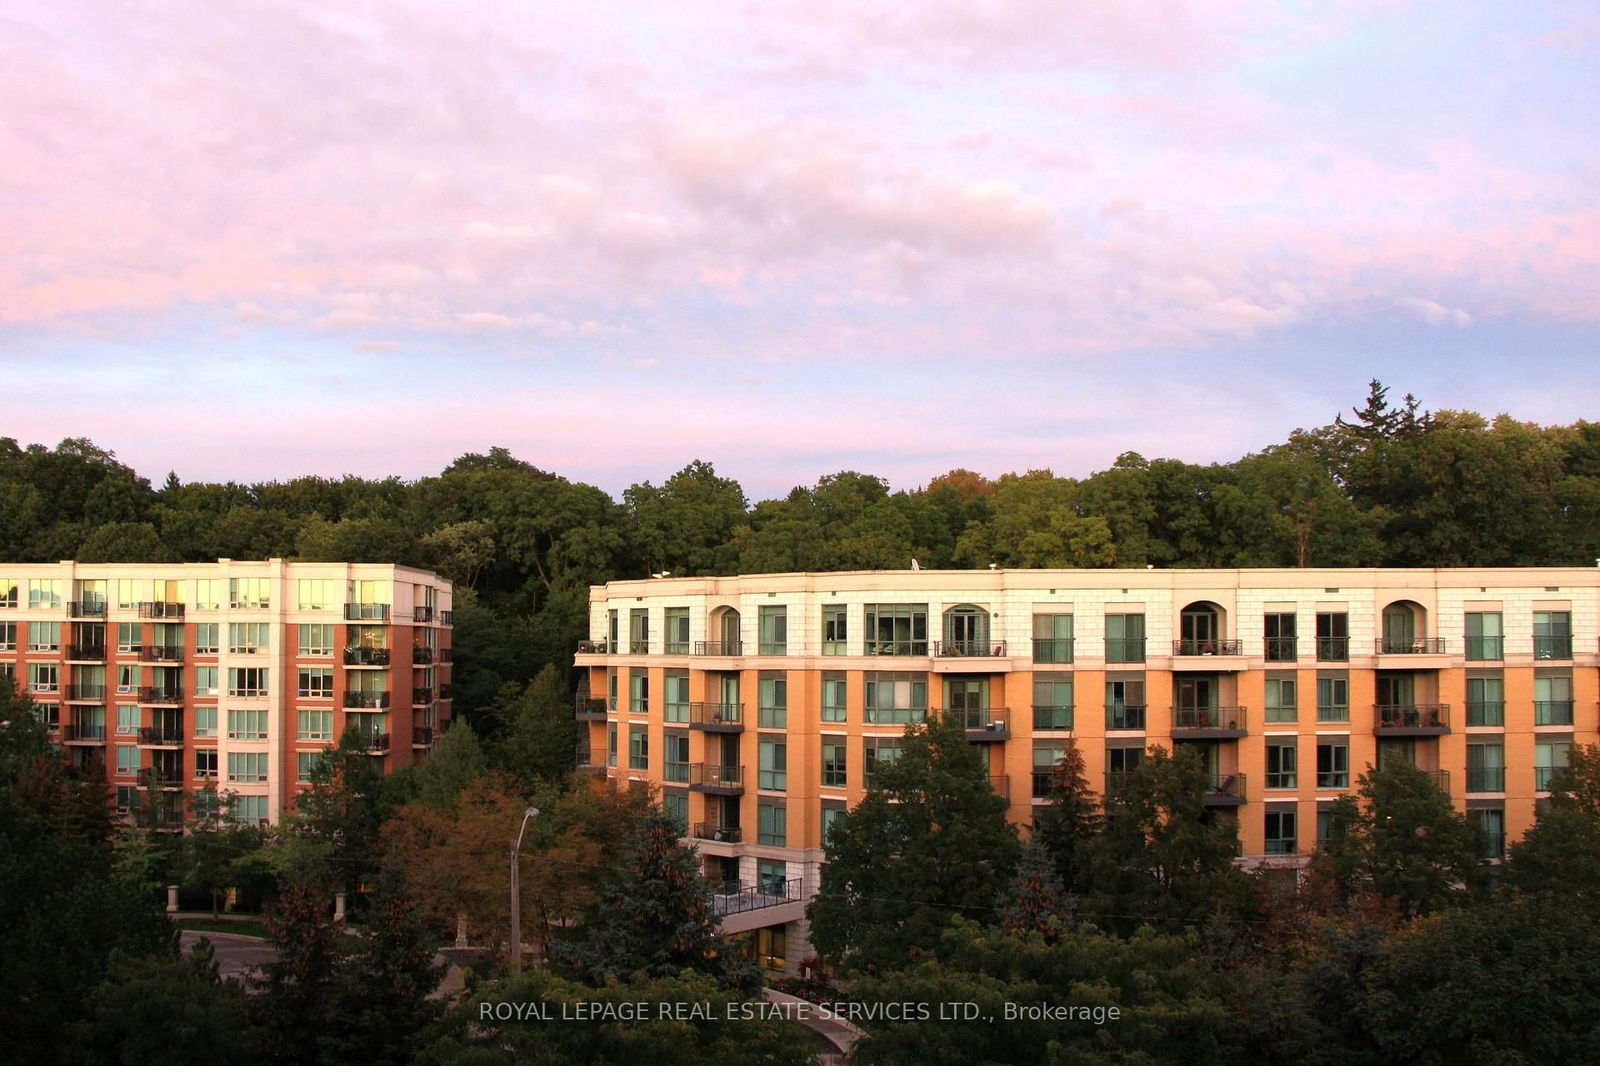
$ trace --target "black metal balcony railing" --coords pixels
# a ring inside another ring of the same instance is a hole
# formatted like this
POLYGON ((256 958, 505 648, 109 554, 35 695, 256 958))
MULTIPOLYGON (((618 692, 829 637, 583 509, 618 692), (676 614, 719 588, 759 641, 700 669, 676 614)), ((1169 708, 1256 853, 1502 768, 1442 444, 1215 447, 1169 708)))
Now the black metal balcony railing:
POLYGON ((1181 639, 1172 641, 1172 654, 1176 656, 1197 656, 1210 655, 1237 656, 1242 654, 1242 642, 1238 640, 1206 639, 1181 639))
POLYGON ((172 645, 158 646, 152 645, 144 648, 140 656, 144 661, 181 664, 184 660, 184 648, 179 645, 172 645))
POLYGON ((346 666, 390 666, 390 653, 388 648, 360 646, 344 648, 343 661, 346 666))
POLYGON ((103 723, 69 723, 61 725, 61 735, 64 742, 104 742, 106 734, 106 729, 103 723))
POLYGON ((1111 730, 1143 730, 1145 726, 1145 707, 1141 705, 1112 704, 1106 707, 1107 722, 1106 729, 1111 730))
POLYGON ((344 609, 344 616, 347 621, 360 621, 364 620, 383 621, 388 621, 390 617, 391 605, 379 603, 346 603, 344 609))
POLYGON ((1466 704, 1467 714, 1466 725, 1471 726, 1489 726, 1493 727, 1504 726, 1504 705, 1502 701, 1470 701, 1466 704))
POLYGON ((1573 700, 1543 700, 1534 702, 1535 719, 1533 723, 1537 726, 1564 725, 1573 725, 1573 700))
POLYGON ((1058 664, 1073 663, 1075 648, 1075 638, 1035 638, 1032 643, 1033 661, 1037 663, 1058 664))
POLYGON ((691 727, 699 726, 705 728, 728 727, 742 728, 743 715, 742 704, 735 702, 730 703, 714 702, 690 702, 689 707, 690 714, 689 721, 691 727))
POLYGON ((139 702, 145 704, 177 704, 183 702, 183 692, 180 687, 172 686, 146 686, 139 690, 139 702))
POLYGON ((1499 636, 1467 636, 1465 640, 1465 658, 1470 661, 1503 661, 1504 638, 1499 636))
POLYGON ((1105 638, 1105 661, 1109 663, 1121 663, 1144 662, 1146 658, 1146 638, 1105 638))
POLYGON ((577 654, 598 654, 603 655, 608 653, 608 642, 604 640, 579 640, 577 648, 577 654))
POLYGON ((434 659, 434 654, 432 649, 421 646, 413 646, 412 651, 412 661, 413 665, 429 665, 433 663, 434 659))
POLYGON ((1374 706, 1376 729, 1381 730, 1428 730, 1449 731, 1449 704, 1379 704, 1374 706))
POLYGON ((79 684, 75 683, 64 686, 61 691, 63 700, 69 702, 101 701, 105 699, 107 689, 104 684, 79 684))
POLYGON ((1566 769, 1566 767, 1561 767, 1541 765, 1535 765, 1534 770, 1534 775, 1536 791, 1545 792, 1549 791, 1552 780, 1558 770, 1566 769))
POLYGON ((1213 775, 1209 782, 1206 803, 1228 804, 1245 801, 1246 796, 1246 775, 1242 773, 1213 775))
POLYGON ((1505 774, 1504 767, 1468 767, 1467 772, 1467 793, 1496 793, 1505 791, 1505 774))
POLYGON ((726 826, 715 823, 702 822, 694 824, 691 834, 694 838, 722 843, 741 843, 742 833, 741 828, 737 826, 726 826))
POLYGON ((415 687, 413 690, 412 701, 413 705, 426 705, 432 703, 434 699, 434 690, 430 687, 415 687))
POLYGON ((1239 706, 1199 707, 1180 706, 1172 708, 1174 729, 1229 731, 1242 732, 1247 729, 1247 708, 1239 706))
POLYGON ((363 691, 346 691, 344 695, 343 706, 347 708, 357 708, 378 709, 387 708, 390 704, 390 694, 386 691, 381 692, 363 691))
POLYGON ((575 750, 575 765, 584 772, 603 772, 606 768, 603 762, 591 748, 585 745, 579 745, 575 750))
POLYGON ((1568 635, 1534 635, 1533 652, 1535 660, 1570 660, 1572 656, 1572 637, 1568 635))
POLYGON ((1006 653, 1006 642, 1002 640, 976 641, 971 640, 935 642, 933 646, 933 655, 940 657, 1004 657, 1006 653))
POLYGON ((69 645, 67 649, 67 657, 69 661, 103 662, 107 659, 107 645, 102 644, 98 645, 69 645))
POLYGON ((379 754, 390 750, 391 737, 389 733, 362 732, 358 734, 362 745, 365 751, 370 754, 379 754))
POLYGON ((1269 662, 1295 662, 1298 657, 1297 645, 1298 641, 1296 637, 1270 637, 1265 639, 1264 659, 1269 662))
POLYGON ((140 618, 150 619, 155 618, 173 618, 180 619, 185 617, 185 605, 181 603, 158 601, 138 602, 138 614, 140 618))
POLYGON ((983 708, 954 708, 943 713, 954 715, 966 730, 973 731, 1006 728, 1010 720, 1010 715, 1006 707, 987 707, 983 708))
POLYGON ((107 604, 103 601, 73 601, 68 604, 69 616, 75 618, 105 618, 107 614, 107 604))
POLYGON ((435 731, 432 727, 424 726, 419 726, 413 728, 413 747, 421 746, 424 747, 431 745, 435 738, 435 731))
POLYGON ((863 648, 865 655, 896 657, 912 656, 917 657, 929 655, 929 642, 925 639, 867 639, 863 648))
POLYGON ((1375 654, 1384 655, 1443 654, 1447 648, 1444 638, 1417 637, 1413 638, 1396 638, 1380 637, 1375 640, 1375 654))
POLYGON ((690 778, 689 783, 691 788, 707 788, 737 790, 742 790, 742 765, 728 765, 712 763, 691 763, 690 768, 690 778))
POLYGON ((739 656, 743 654, 743 645, 741 640, 716 642, 710 641, 698 641, 694 643, 692 654, 698 656, 739 656))
POLYGON ((1317 660, 1325 662, 1343 662, 1349 660, 1349 637, 1316 637, 1317 660))
POLYGON ((1034 705, 1033 710, 1033 727, 1035 731, 1071 731, 1074 726, 1074 709, 1070 706, 1046 706, 1034 705))
POLYGON ((1052 784, 1055 776, 1054 770, 1035 768, 1031 773, 1031 797, 1037 799, 1048 798, 1051 793, 1052 784))
POLYGON ((597 721, 606 719, 607 700, 603 698, 582 698, 577 701, 576 708, 576 719, 583 721, 597 721))
POLYGON ((719 917, 756 910, 798 901, 801 897, 801 879, 771 879, 755 886, 741 886, 737 882, 725 883, 717 888, 713 896, 713 911, 719 917))
POLYGON ((426 606, 414 606, 413 611, 413 621, 420 623, 427 623, 432 621, 434 612, 432 607, 426 606))
POLYGON ((138 735, 140 745, 151 746, 182 746, 184 742, 184 733, 181 727, 160 726, 141 728, 138 735))
POLYGON ((168 772, 155 768, 146 768, 139 772, 139 780, 144 787, 172 791, 181 790, 183 786, 181 772, 168 772))
POLYGON ((1449 796, 1451 785, 1451 771, 1440 769, 1422 771, 1434 784, 1438 789, 1449 796))

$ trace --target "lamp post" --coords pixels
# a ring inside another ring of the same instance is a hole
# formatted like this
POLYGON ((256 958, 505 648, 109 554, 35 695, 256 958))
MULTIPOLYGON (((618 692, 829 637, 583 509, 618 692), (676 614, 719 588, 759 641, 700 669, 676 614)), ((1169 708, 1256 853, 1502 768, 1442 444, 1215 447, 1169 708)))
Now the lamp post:
POLYGON ((510 852, 510 972, 513 977, 519 976, 521 972, 521 954, 522 944, 520 912, 519 861, 520 847, 529 821, 537 818, 540 812, 538 808, 528 807, 525 812, 516 842, 510 852))

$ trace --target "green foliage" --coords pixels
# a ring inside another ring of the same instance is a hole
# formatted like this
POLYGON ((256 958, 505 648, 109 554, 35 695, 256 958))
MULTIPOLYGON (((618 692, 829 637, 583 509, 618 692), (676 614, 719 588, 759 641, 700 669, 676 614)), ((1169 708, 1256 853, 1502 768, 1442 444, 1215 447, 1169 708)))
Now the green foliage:
POLYGON ((1398 903, 1403 914, 1410 917, 1466 902, 1465 890, 1480 883, 1482 876, 1480 829, 1452 806, 1449 798, 1422 770, 1402 761, 1393 766, 1361 775, 1358 791, 1363 806, 1341 851, 1349 857, 1361 886, 1398 903))
POLYGON ((573 701, 557 668, 549 664, 516 698, 499 701, 491 711, 496 718, 508 724, 502 738, 491 750, 494 767, 513 774, 531 786, 535 781, 557 781, 572 771, 577 734, 573 714, 573 701))
POLYGON ((842 828, 830 834, 821 888, 808 908, 813 944, 827 957, 859 971, 888 971, 937 952, 942 931, 959 916, 994 921, 997 900, 1008 883, 1020 850, 1015 827, 1006 821, 1007 801, 993 791, 980 754, 956 716, 932 716, 924 727, 908 727, 899 758, 877 767, 874 785, 848 816, 842 828))
POLYGON ((1555 772, 1550 783, 1550 801, 1537 809, 1535 824, 1521 840, 1512 845, 1505 869, 1506 884, 1524 894, 1544 894, 1564 899, 1571 905, 1593 908, 1600 900, 1600 745, 1578 745, 1571 750, 1570 765, 1555 772))
POLYGON ((410 798, 418 802, 441 809, 454 807, 458 796, 475 780, 483 775, 488 767, 488 761, 471 723, 465 720, 455 723, 440 737, 423 763, 407 771, 410 798))
POLYGON ((1053 769, 1046 804, 1035 808, 1034 841, 1042 848, 1053 864, 1057 878, 1065 890, 1082 893, 1088 886, 1090 877, 1089 846, 1103 826, 1100 800, 1088 786, 1083 754, 1074 741, 1069 741, 1065 753, 1053 769))
POLYGON ((339 929, 333 921, 335 882, 321 867, 303 865, 290 870, 281 881, 277 896, 266 915, 266 927, 277 957, 262 966, 249 1004, 257 1023, 267 1031, 274 1062, 315 1066, 321 1058, 316 1038, 329 1030, 337 970, 340 962, 339 929))

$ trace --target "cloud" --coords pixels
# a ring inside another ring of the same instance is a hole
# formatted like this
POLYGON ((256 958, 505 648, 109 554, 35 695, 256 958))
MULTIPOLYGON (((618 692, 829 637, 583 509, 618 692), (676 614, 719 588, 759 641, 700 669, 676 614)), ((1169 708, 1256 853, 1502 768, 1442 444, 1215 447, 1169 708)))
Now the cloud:
POLYGON ((1410 297, 1399 300, 1398 304, 1431 325, 1448 325, 1460 328, 1471 325, 1473 320, 1469 313, 1459 308, 1448 308, 1434 301, 1423 298, 1410 297))

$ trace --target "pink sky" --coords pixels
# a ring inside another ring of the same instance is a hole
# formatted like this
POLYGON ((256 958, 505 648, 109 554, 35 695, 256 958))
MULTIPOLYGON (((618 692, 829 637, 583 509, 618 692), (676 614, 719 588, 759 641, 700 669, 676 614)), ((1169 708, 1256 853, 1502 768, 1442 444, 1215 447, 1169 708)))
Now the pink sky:
POLYGON ((503 442, 536 463, 616 491, 702 456, 761 496, 849 467, 913 485, 957 464, 992 473, 1042 466, 1082 475, 1128 450, 1199 460, 1234 458, 1359 400, 1371 375, 1444 406, 1557 422, 1595 416, 1600 217, 1596 201, 1599 19, 1582 3, 1063 3, 1047 1, 636 3, 102 4, 61 0, 0 19, 0 362, 14 389, 58 398, 17 407, 3 432, 29 441, 87 434, 152 477, 257 478, 313 473, 429 474, 461 452, 503 442))

